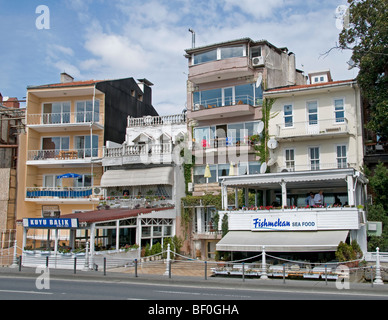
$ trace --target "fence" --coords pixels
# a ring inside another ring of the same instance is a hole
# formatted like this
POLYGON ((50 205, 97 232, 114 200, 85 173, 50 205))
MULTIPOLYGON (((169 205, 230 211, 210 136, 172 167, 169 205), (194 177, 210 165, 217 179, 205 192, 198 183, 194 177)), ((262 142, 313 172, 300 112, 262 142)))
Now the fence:
POLYGON ((8 255, 7 261, 15 267, 32 267, 43 266, 60 269, 72 269, 75 273, 80 270, 87 271, 91 270, 102 271, 106 275, 107 271, 131 274, 137 278, 147 274, 169 276, 185 276, 202 277, 206 280, 210 277, 224 276, 240 277, 244 282, 246 278, 273 279, 283 279, 283 283, 288 279, 313 279, 327 282, 331 280, 346 279, 357 282, 361 280, 369 281, 372 285, 377 284, 383 284, 384 280, 388 282, 388 268, 380 265, 380 254, 378 248, 375 254, 377 264, 369 266, 362 263, 361 259, 352 261, 340 262, 315 263, 289 260, 267 254, 265 250, 256 256, 234 261, 203 261, 184 256, 171 251, 169 245, 166 251, 150 256, 139 258, 139 249, 121 256, 113 254, 96 254, 91 257, 88 252, 88 248, 83 252, 66 256, 60 255, 50 255, 46 253, 34 254, 25 252, 16 259, 16 249, 13 255, 8 255))

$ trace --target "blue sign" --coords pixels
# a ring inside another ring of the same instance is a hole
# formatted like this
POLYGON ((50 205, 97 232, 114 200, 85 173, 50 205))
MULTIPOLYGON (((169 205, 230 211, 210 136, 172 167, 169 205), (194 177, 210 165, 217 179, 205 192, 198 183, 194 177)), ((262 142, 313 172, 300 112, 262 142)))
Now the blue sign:
POLYGON ((60 218, 26 218, 24 219, 23 220, 23 226, 27 228, 60 228, 65 229, 74 228, 78 228, 79 224, 78 219, 60 218))

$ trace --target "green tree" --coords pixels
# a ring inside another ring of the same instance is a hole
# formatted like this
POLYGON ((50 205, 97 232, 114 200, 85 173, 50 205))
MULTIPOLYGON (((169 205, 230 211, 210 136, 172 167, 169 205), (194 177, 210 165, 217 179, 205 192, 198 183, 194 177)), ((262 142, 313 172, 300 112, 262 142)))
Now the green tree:
POLYGON ((349 24, 345 24, 343 29, 339 36, 339 49, 352 49, 352 60, 355 66, 360 69, 357 79, 363 95, 368 101, 368 106, 370 117, 366 127, 381 136, 388 137, 388 29, 388 0, 348 0, 349 8, 348 12, 349 24))
POLYGON ((385 210, 388 211, 388 168, 384 166, 384 164, 380 162, 376 167, 373 174, 369 176, 369 185, 373 192, 373 199, 374 204, 378 204, 382 205, 385 210))

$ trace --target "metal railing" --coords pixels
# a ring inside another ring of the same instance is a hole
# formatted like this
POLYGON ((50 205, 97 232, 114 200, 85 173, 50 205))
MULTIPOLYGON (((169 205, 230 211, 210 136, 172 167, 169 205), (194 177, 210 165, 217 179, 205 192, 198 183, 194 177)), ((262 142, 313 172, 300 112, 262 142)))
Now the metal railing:
POLYGON ((44 199, 56 198, 65 199, 74 199, 89 198, 94 196, 92 187, 66 187, 68 188, 62 187, 26 187, 26 198, 31 199, 37 199, 35 198, 44 199))
POLYGON ((27 161, 55 160, 70 160, 90 158, 91 156, 96 157, 101 157, 102 149, 96 148, 86 148, 82 149, 73 149, 63 150, 59 149, 43 150, 29 150, 28 153, 27 161))
POLYGON ((319 120, 315 120, 296 122, 290 122, 286 124, 284 123, 276 125, 277 131, 276 136, 279 138, 284 138, 298 136, 314 135, 327 134, 338 134, 349 133, 348 120, 345 118, 336 119, 335 118, 331 119, 319 120))
POLYGON ((232 97, 224 98, 220 97, 211 99, 203 100, 194 103, 193 110, 194 111, 205 109, 209 109, 214 108, 227 106, 242 105, 246 105, 257 106, 262 104, 263 99, 257 99, 255 100, 253 96, 247 95, 240 95, 242 96, 237 96, 233 99, 232 97))
POLYGON ((100 121, 100 114, 96 112, 89 111, 85 112, 72 112, 54 113, 32 114, 27 114, 27 125, 55 124, 64 124, 75 123, 75 124, 92 123, 90 122, 99 123, 100 121))
POLYGON ((351 167, 356 165, 357 164, 345 163, 341 160, 340 162, 340 160, 335 163, 325 163, 321 161, 315 162, 312 164, 296 165, 292 163, 289 162, 286 166, 280 166, 277 168, 277 172, 288 172, 309 171, 316 171, 321 170, 336 169, 340 169, 351 168, 351 167))

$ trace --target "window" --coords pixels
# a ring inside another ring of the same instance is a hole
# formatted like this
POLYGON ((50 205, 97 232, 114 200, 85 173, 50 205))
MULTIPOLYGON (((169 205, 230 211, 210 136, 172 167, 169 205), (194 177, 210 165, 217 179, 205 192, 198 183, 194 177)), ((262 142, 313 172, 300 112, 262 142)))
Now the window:
POLYGON ((251 50, 251 58, 258 57, 262 56, 261 55, 261 47, 252 47, 251 50))
POLYGON ((81 177, 75 178, 74 179, 74 187, 89 187, 93 186, 93 182, 92 177, 91 175, 81 175, 81 177))
POLYGON ((311 101, 307 102, 308 121, 309 125, 317 125, 318 123, 318 106, 317 101, 311 101))
POLYGON ((194 54, 193 59, 193 63, 194 65, 207 62, 213 61, 217 60, 217 49, 216 49, 202 53, 194 54))
POLYGON ((318 170, 320 169, 319 156, 319 147, 310 147, 309 149, 309 153, 310 169, 313 170, 318 170))
POLYGON ((293 125, 293 106, 291 105, 284 105, 284 126, 287 127, 292 127, 293 125))
POLYGON ((346 168, 347 166, 347 154, 346 145, 339 145, 341 146, 337 146, 337 167, 340 168, 346 168))
POLYGON ((211 177, 207 179, 204 176, 206 166, 198 166, 194 167, 194 183, 199 184, 203 184, 207 182, 209 183, 216 182, 217 180, 217 166, 215 165, 209 165, 210 170, 211 174, 211 177))
POLYGON ((295 171, 295 153, 294 149, 286 149, 285 152, 285 162, 286 168, 290 171, 295 171))
POLYGON ((335 122, 340 123, 345 121, 344 112, 344 99, 340 98, 342 99, 335 99, 334 102, 335 121, 335 122))
POLYGON ((220 59, 224 59, 237 57, 241 57, 245 55, 244 50, 244 46, 233 46, 229 47, 224 47, 220 48, 220 59))
POLYGON ((99 120, 99 100, 95 100, 94 107, 93 109, 93 101, 89 100, 87 101, 78 101, 76 104, 76 120, 78 123, 83 122, 98 122, 99 120))
POLYGON ((53 124, 70 123, 70 102, 58 102, 54 103, 47 103, 43 104, 43 123, 46 124, 53 124))
POLYGON ((59 155, 60 150, 69 150, 69 137, 46 137, 42 138, 42 150, 46 150, 42 152, 42 156, 45 158, 53 158, 59 155))
POLYGON ((43 180, 43 187, 47 188, 51 188, 60 187, 61 185, 61 179, 57 179, 56 176, 57 175, 44 175, 43 180))
POLYGON ((237 57, 242 57, 246 55, 245 45, 240 45, 238 46, 222 47, 207 51, 202 53, 194 54, 193 57, 193 65, 219 60, 237 57))
POLYGON ((92 157, 97 157, 98 155, 98 136, 93 134, 92 138, 92 149, 91 147, 90 139, 90 135, 86 136, 76 136, 75 139, 75 148, 78 152, 78 158, 91 157, 92 154, 94 156, 92 157), (94 153, 91 152, 91 148, 93 152, 94 153))

